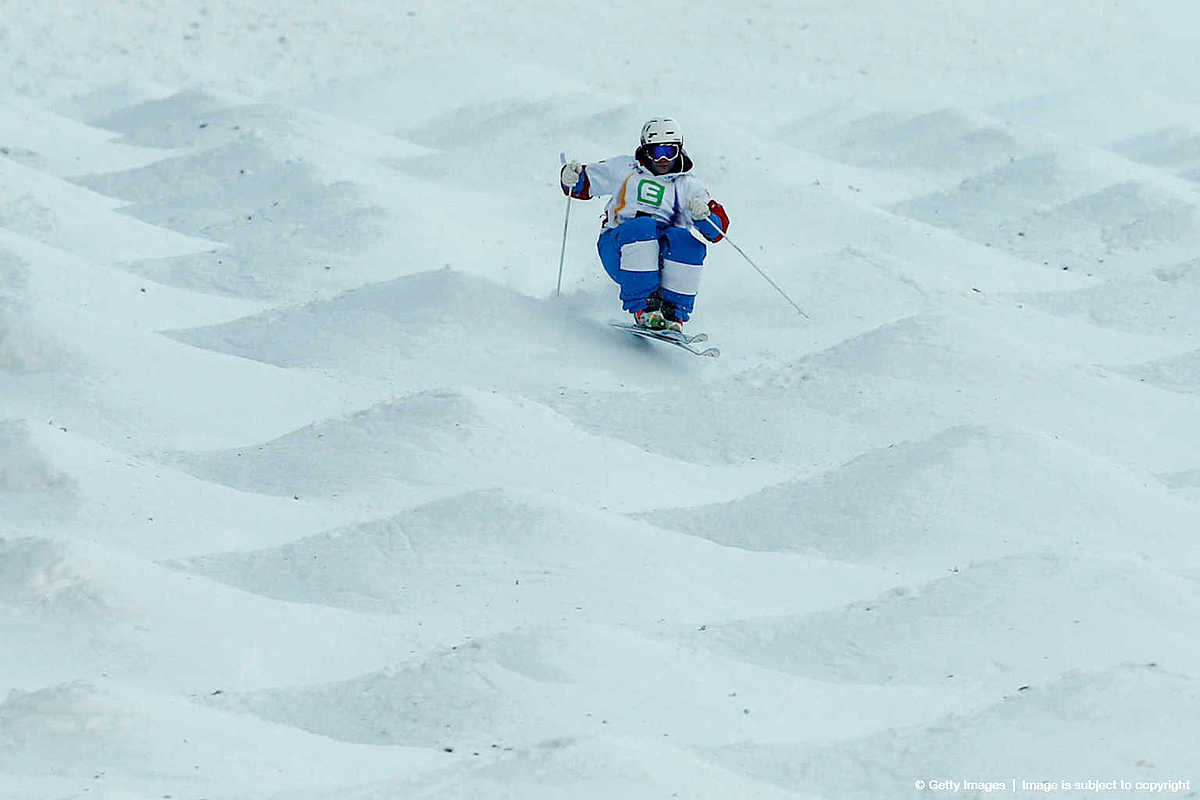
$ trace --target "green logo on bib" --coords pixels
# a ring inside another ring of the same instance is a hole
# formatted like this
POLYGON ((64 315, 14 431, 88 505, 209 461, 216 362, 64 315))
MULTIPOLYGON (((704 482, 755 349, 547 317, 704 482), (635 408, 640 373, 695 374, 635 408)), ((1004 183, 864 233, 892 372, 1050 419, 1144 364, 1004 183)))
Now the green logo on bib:
POLYGON ((638 202, 657 207, 662 205, 665 190, 663 186, 652 180, 644 179, 639 182, 637 190, 638 202))

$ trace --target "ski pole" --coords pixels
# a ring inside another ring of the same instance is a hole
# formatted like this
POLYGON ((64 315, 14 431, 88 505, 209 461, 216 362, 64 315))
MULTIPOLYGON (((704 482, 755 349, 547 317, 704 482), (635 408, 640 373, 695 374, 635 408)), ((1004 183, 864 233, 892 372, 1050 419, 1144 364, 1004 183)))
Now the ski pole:
POLYGON ((810 319, 808 315, 796 304, 778 284, 774 281, 723 231, 714 223, 710 220, 702 220, 710 223, 722 237, 727 242, 786 300, 790 303, 800 315, 806 319, 810 319))
MULTIPOLYGON (((565 255, 565 250, 569 220, 569 215, 571 204, 571 195, 568 193, 567 197, 562 240, 562 244, 560 252, 560 261, 558 273, 558 280, 556 290, 556 296, 561 296, 561 285, 565 255)), ((565 152, 560 152, 560 163, 565 165, 566 161, 565 156, 565 152)))

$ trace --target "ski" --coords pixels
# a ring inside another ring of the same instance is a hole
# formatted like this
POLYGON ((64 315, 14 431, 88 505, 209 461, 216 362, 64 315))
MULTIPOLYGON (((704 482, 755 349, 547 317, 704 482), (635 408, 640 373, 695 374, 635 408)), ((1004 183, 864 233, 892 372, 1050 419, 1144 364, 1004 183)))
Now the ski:
POLYGON ((702 333, 690 335, 675 331, 650 329, 627 323, 613 321, 609 323, 614 327, 646 339, 651 339, 671 344, 699 356, 717 358, 721 355, 719 349, 715 347, 700 349, 694 345, 707 341, 707 334, 702 333))
POLYGON ((636 333, 646 333, 651 334, 658 338, 666 338, 687 344, 696 344, 706 341, 709 337, 704 333, 689 335, 679 331, 674 331, 667 329, 653 329, 618 321, 612 321, 611 324, 615 327, 627 330, 636 333))

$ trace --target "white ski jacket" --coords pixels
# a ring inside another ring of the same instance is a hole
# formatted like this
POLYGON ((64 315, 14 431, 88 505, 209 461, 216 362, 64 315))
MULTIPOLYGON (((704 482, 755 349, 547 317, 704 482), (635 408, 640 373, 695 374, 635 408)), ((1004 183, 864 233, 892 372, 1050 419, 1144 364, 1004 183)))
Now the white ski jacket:
POLYGON ((667 224, 686 228, 692 221, 684 207, 694 195, 703 198, 709 206, 713 233, 709 233, 710 226, 696 227, 705 237, 715 242, 728 227, 728 219, 722 207, 712 199, 701 180, 691 173, 693 163, 684 151, 676 171, 658 175, 631 155, 619 156, 584 165, 579 179, 573 187, 562 184, 563 191, 578 199, 590 199, 597 196, 610 195, 603 219, 603 229, 608 230, 640 215, 649 215, 667 224))

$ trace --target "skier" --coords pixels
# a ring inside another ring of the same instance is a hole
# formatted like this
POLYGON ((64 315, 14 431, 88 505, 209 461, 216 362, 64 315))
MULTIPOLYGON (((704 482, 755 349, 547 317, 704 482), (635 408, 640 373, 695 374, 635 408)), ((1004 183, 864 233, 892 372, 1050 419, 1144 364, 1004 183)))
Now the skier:
POLYGON ((624 310, 633 313, 636 325, 652 329, 680 331, 693 310, 707 247, 690 233, 689 226, 694 226, 710 243, 719 241, 730 224, 724 208, 712 198, 704 185, 691 171, 694 163, 683 148, 683 137, 678 123, 670 118, 653 118, 646 122, 641 131, 640 145, 633 156, 620 156, 589 164, 572 161, 562 166, 560 180, 563 192, 583 201, 599 195, 610 195, 597 246, 604 269, 619 285, 624 310))

